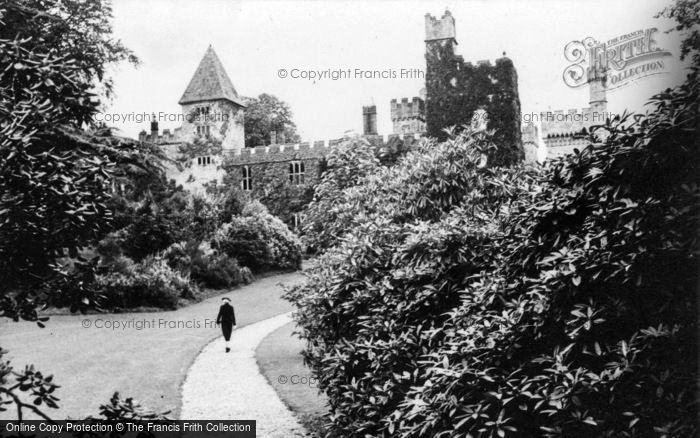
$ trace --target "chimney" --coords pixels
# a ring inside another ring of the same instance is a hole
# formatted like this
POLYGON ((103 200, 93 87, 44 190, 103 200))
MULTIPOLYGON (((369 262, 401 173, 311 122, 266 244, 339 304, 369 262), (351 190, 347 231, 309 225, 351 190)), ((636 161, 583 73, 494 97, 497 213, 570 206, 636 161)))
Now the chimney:
POLYGON ((363 106, 363 135, 377 135, 377 114, 376 105, 372 105, 370 106, 363 106))
POLYGON ((157 143, 158 139, 158 134, 159 130, 158 123, 155 117, 155 113, 153 115, 151 123, 151 135, 150 139, 152 143, 157 143))

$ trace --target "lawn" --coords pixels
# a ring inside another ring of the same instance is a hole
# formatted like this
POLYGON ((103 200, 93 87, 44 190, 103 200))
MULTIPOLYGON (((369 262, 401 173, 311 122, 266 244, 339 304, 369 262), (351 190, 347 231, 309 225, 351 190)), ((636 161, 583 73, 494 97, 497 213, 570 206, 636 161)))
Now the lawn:
MULTIPOLYGON (((6 356, 17 370, 32 363, 45 374, 53 374, 55 382, 61 386, 56 395, 60 398, 59 409, 48 409, 49 416, 56 419, 81 418, 90 415, 97 415, 101 404, 106 403, 114 392, 133 397, 146 407, 159 411, 172 410, 171 417, 178 418, 181 403, 180 388, 190 364, 205 345, 221 333, 211 322, 216 317, 220 300, 220 295, 175 311, 88 315, 53 315, 43 330, 33 323, 2 320, 0 324, 0 346, 9 352, 6 356), (95 328, 107 325, 109 321, 130 325, 125 329, 95 328), (83 320, 89 320, 91 327, 83 328, 83 320)), ((282 299, 283 289, 281 285, 291 285, 304 279, 300 272, 270 276, 225 294, 232 299, 239 327, 293 310, 291 304, 282 299)), ((17 414, 13 411, 0 413, 1 419, 13 419, 17 414)))
POLYGON ((305 345, 294 333, 295 323, 290 323, 272 332, 262 341, 256 350, 256 358, 261 371, 276 391, 280 398, 292 411, 303 425, 315 436, 321 436, 322 424, 321 416, 328 411, 327 400, 323 394, 319 394, 317 386, 314 381, 309 370, 304 364, 300 353, 305 345))

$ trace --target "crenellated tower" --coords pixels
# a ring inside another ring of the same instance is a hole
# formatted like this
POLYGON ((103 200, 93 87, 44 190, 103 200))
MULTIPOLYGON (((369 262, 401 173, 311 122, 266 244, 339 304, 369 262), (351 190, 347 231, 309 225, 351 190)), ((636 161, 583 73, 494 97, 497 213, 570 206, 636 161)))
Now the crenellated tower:
POLYGON ((406 98, 402 98, 400 102, 396 99, 392 99, 390 103, 391 118, 393 126, 393 133, 401 135, 404 134, 421 134, 425 133, 426 126, 425 121, 425 101, 419 97, 413 97, 411 101, 406 98))
POLYGON ((497 147, 489 158, 490 163, 500 165, 522 160, 524 156, 521 138, 521 113, 517 81, 517 73, 511 60, 504 56, 496 60, 495 65, 488 61, 480 61, 475 65, 465 62, 462 56, 455 54, 456 40, 455 18, 447 10, 440 19, 429 14, 425 15, 426 73, 426 87, 425 118, 427 135, 442 141, 447 138, 446 128, 454 127, 459 131, 465 126, 472 126, 475 118, 494 132, 494 141, 497 147))
POLYGON ((428 13, 425 14, 425 31, 426 37, 425 41, 432 44, 436 43, 447 44, 445 43, 457 44, 456 37, 455 19, 447 9, 439 20, 428 13))

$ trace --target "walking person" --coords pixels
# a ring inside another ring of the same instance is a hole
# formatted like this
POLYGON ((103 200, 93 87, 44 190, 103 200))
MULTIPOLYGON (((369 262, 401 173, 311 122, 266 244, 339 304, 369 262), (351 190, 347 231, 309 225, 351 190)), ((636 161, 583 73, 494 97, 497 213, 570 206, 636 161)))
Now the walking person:
POLYGON ((230 352, 230 348, 229 343, 232 331, 232 329, 236 328, 235 312, 233 307, 230 303, 230 299, 226 297, 222 298, 223 303, 220 307, 216 322, 217 325, 221 324, 222 331, 225 341, 225 349, 226 353, 230 352))

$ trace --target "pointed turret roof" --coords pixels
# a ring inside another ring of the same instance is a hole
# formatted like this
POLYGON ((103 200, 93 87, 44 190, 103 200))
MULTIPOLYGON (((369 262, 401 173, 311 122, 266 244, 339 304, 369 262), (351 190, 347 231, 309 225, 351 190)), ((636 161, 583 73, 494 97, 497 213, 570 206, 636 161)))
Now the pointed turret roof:
POLYGON ((179 102, 180 105, 197 102, 224 99, 245 107, 246 105, 238 95, 222 64, 211 45, 210 45, 206 52, 179 102))

